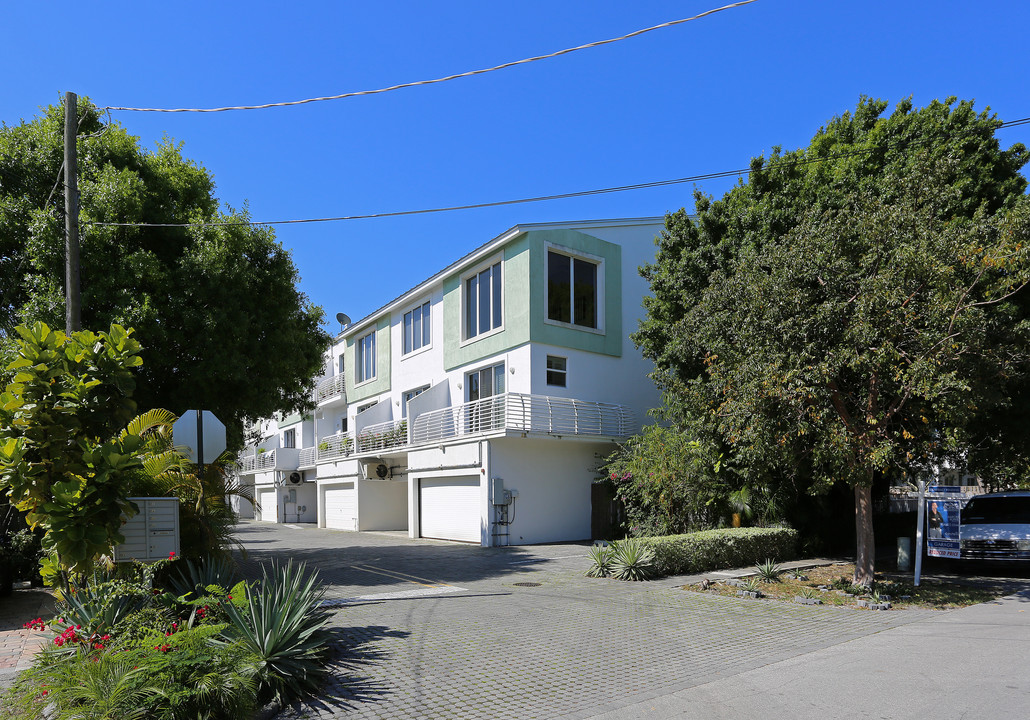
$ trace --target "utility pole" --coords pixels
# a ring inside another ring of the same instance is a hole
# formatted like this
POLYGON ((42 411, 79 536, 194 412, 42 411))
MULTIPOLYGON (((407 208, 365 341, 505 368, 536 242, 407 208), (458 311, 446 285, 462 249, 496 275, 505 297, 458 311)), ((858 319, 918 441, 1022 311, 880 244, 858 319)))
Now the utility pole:
POLYGON ((77 95, 66 91, 65 102, 64 152, 65 202, 65 241, 66 263, 65 283, 66 293, 66 333, 70 334, 81 329, 81 309, 78 224, 79 216, 79 209, 77 185, 77 95))

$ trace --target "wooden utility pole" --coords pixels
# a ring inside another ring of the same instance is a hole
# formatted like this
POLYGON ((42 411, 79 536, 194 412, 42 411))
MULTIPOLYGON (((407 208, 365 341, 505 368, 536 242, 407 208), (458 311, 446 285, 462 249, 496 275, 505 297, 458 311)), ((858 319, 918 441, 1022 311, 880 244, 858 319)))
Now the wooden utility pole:
POLYGON ((77 95, 71 92, 66 92, 65 104, 64 153, 65 200, 66 302, 66 332, 70 334, 81 329, 81 308, 78 223, 79 211, 77 184, 77 95))

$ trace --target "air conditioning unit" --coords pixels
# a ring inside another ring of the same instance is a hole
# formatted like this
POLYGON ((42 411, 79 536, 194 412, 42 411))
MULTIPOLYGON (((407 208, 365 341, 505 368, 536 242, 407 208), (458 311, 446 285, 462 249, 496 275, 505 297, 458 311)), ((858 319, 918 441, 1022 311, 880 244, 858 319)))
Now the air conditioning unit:
POLYGON ((303 475, 299 472, 294 471, 288 476, 287 485, 298 485, 302 484, 303 480, 303 475))
POLYGON ((390 466, 385 463, 380 459, 373 459, 368 461, 364 465, 364 476, 366 480, 389 480, 392 476, 390 466))

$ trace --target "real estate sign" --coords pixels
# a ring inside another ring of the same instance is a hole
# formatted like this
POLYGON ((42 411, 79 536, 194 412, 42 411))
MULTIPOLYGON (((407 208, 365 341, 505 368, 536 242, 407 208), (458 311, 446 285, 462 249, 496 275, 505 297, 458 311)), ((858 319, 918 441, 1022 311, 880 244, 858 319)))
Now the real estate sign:
POLYGON ((954 499, 931 498, 926 500, 927 554, 932 557, 960 558, 960 516, 962 501, 954 499))

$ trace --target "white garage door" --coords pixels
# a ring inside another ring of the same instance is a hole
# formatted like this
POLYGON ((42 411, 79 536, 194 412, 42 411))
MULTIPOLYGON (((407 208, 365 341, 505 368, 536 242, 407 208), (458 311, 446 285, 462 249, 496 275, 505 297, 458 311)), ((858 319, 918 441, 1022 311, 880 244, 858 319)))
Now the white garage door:
POLYGON ((264 521, 277 522, 277 508, 278 504, 276 491, 273 489, 259 491, 258 500, 261 507, 261 512, 260 519, 264 521))
POLYGON ((357 530, 357 510, 356 493, 353 482, 340 487, 325 489, 325 527, 333 529, 357 530))
POLYGON ((465 478, 437 478, 420 480, 420 533, 422 537, 480 543, 481 538, 480 521, 480 486, 478 476, 465 478))

